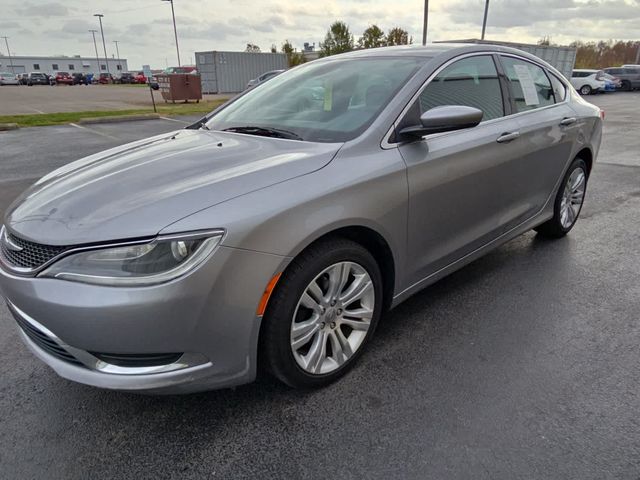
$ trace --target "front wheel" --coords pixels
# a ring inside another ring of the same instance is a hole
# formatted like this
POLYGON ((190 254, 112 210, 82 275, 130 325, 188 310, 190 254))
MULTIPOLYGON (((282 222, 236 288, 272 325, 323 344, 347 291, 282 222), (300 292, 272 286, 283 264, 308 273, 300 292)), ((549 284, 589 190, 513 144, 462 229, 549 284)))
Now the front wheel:
POLYGON ((554 205, 554 216, 549 220, 534 229, 540 234, 552 238, 559 238, 564 236, 572 229, 576 222, 580 213, 585 197, 588 175, 586 164, 583 159, 577 158, 570 166, 557 193, 554 205))
POLYGON ((344 375, 353 365, 364 349, 373 334, 382 309, 382 279, 379 267, 371 254, 359 244, 346 239, 334 238, 311 246, 292 262, 283 274, 270 300, 263 322, 261 337, 261 360, 266 368, 277 378, 292 387, 307 388, 324 386, 344 375))

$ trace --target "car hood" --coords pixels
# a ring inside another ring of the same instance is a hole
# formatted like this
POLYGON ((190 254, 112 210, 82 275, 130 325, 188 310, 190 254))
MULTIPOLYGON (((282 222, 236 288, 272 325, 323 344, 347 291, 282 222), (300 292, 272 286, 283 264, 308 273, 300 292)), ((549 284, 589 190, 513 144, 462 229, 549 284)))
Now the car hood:
MULTIPOLYGON (((30 241, 52 245, 71 245, 152 236, 170 224, 200 210, 253 191, 320 169, 332 160, 342 144, 324 144, 204 130, 180 130, 105 151, 69 164, 42 178, 15 201, 5 214, 5 225, 16 235, 30 241)), ((207 225, 202 228, 224 227, 224 225, 207 225)))

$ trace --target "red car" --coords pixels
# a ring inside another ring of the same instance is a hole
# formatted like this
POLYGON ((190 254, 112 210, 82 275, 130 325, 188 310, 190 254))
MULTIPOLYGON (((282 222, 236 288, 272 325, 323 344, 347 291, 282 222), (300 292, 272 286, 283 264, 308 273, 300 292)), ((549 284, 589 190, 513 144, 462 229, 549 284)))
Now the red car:
POLYGON ((62 84, 73 85, 73 77, 67 72, 57 72, 55 79, 56 84, 62 84))
POLYGON ((143 72, 139 72, 133 77, 135 78, 135 82, 141 84, 146 84, 147 82, 147 77, 145 76, 143 72))

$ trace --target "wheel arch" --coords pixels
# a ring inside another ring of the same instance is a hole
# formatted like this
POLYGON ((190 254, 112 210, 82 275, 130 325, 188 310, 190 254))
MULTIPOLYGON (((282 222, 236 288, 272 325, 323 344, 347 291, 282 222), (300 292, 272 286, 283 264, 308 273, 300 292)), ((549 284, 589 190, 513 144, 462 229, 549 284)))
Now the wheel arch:
POLYGON ((593 153, 590 148, 586 147, 584 147, 576 154, 575 158, 579 158, 585 161, 588 170, 587 174, 590 175, 593 165, 593 153))
POLYGON ((345 238, 361 245, 369 251, 376 261, 380 269, 383 281, 383 311, 388 310, 391 306, 395 290, 395 285, 397 273, 397 263, 390 245, 385 236, 372 227, 360 224, 334 226, 333 228, 320 232, 311 239, 308 239, 293 252, 291 259, 295 258, 314 245, 327 239, 336 237, 345 238))

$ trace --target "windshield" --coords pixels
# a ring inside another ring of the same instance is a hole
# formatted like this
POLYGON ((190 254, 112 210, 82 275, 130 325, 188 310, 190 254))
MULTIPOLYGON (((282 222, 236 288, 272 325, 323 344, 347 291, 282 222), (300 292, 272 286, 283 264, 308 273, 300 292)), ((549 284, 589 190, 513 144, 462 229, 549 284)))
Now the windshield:
POLYGON ((267 135, 276 131, 286 131, 290 138, 320 142, 343 142, 357 137, 370 125, 380 112, 426 59, 410 57, 394 58, 393 57, 349 59, 313 63, 294 68, 255 88, 213 116, 205 125, 211 130, 227 130, 258 135, 267 135))

